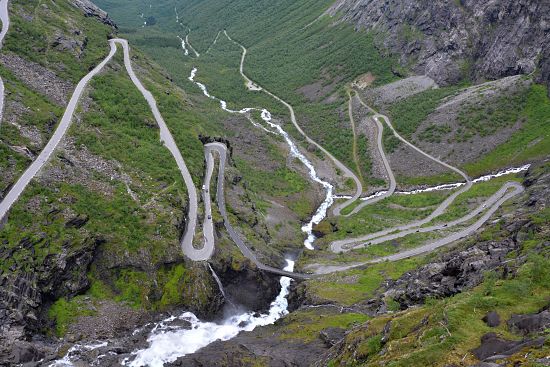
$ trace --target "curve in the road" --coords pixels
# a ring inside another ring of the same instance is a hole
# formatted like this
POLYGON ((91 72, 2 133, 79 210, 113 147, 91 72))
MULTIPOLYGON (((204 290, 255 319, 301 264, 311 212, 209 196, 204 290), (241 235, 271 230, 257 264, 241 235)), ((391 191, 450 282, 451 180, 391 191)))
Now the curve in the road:
POLYGON ((116 45, 112 42, 110 52, 106 58, 82 79, 78 83, 61 120, 53 135, 39 155, 24 172, 0 203, 0 221, 5 218, 10 208, 16 201, 26 187, 49 159, 51 155, 67 131, 71 124, 73 115, 84 89, 92 78, 101 71, 106 64, 112 59, 116 52, 116 45))
POLYGON ((245 243, 240 236, 235 230, 231 224, 228 217, 226 208, 224 192, 224 178, 225 166, 227 159, 227 149, 225 145, 218 142, 206 144, 204 147, 206 156, 208 156, 207 160, 210 174, 213 166, 213 153, 217 152, 220 159, 217 186, 216 197, 218 208, 223 219, 225 228, 232 240, 233 240, 244 256, 250 260, 260 269, 279 275, 291 277, 297 279, 306 279, 310 277, 309 275, 291 272, 272 267, 264 264, 258 260, 255 254, 245 243))
MULTIPOLYGON (((160 130, 160 140, 171 153, 181 173, 187 188, 189 199, 189 205, 188 218, 184 235, 181 241, 181 247, 187 257, 197 261, 209 259, 213 251, 213 241, 208 241, 200 250, 193 247, 193 239, 197 222, 197 211, 198 203, 196 190, 184 160, 168 128, 159 111, 154 97, 142 84, 134 72, 131 63, 128 42, 124 39, 110 39, 110 52, 107 57, 80 81, 75 89, 59 125, 43 150, 13 186, 0 204, 0 221, 5 218, 9 210, 27 186, 49 159, 71 125, 73 116, 79 100, 85 88, 91 79, 100 72, 116 53, 117 49, 117 44, 122 46, 123 50, 125 67, 133 83, 147 101, 160 130)), ((206 237, 210 239, 210 234, 206 237)))
MULTIPOLYGON (((444 213, 448 206, 461 194, 471 188, 472 182, 468 175, 459 169, 448 164, 426 153, 406 140, 398 134, 387 117, 377 113, 364 103, 357 93, 360 103, 374 113, 374 120, 378 127, 377 144, 390 180, 390 187, 388 191, 362 204, 354 212, 358 211, 365 205, 371 204, 394 193, 396 185, 395 178, 383 149, 382 138, 383 130, 382 119, 398 139, 419 153, 435 162, 460 174, 466 181, 461 188, 446 199, 426 218, 404 225, 357 238, 337 241, 331 244, 331 249, 335 252, 347 251, 353 248, 362 247, 374 243, 379 243, 398 238, 417 232, 429 232, 452 227, 470 220, 484 211, 487 206, 492 206, 475 224, 463 230, 424 246, 420 246, 416 251, 411 250, 378 260, 387 260, 391 261, 401 258, 409 253, 421 252, 431 248, 435 249, 464 237, 466 233, 470 234, 478 228, 497 210, 501 203, 520 193, 524 189, 518 183, 508 183, 476 209, 465 216, 455 221, 418 229, 417 228, 429 223, 435 218, 444 213), (371 242, 362 245, 348 246, 351 244, 367 240, 371 242), (509 195, 505 195, 506 191, 513 186, 515 191, 509 195)), ((240 64, 240 74, 245 79, 247 88, 251 90, 259 90, 263 91, 287 107, 290 112, 292 122, 299 132, 311 143, 317 146, 336 162, 339 162, 322 148, 310 139, 298 126, 292 106, 256 83, 246 76, 243 69, 247 51, 245 47, 234 40, 224 31, 225 36, 231 41, 240 46, 243 51, 240 64)), ((224 222, 229 225, 228 231, 245 256, 257 263, 255 255, 250 251, 232 228, 228 220, 224 222)), ((355 201, 359 195, 350 198, 350 202, 355 201)), ((351 268, 362 264, 352 264, 351 268)))
MULTIPOLYGON (((375 238, 381 237, 397 231, 401 232, 422 226, 430 222, 435 218, 444 213, 448 207, 452 204, 457 197, 470 189, 473 184, 469 176, 461 170, 446 163, 434 157, 423 151, 409 142, 400 135, 396 131, 387 117, 378 113, 364 103, 357 93, 360 103, 371 111, 376 114, 372 117, 376 122, 379 129, 378 134, 378 148, 383 153, 383 148, 381 136, 382 132, 382 125, 379 119, 383 119, 385 123, 391 130, 394 135, 401 141, 413 149, 429 159, 461 175, 466 181, 465 185, 445 199, 431 214, 422 220, 414 221, 405 225, 399 226, 363 236, 335 241, 331 243, 330 247, 333 252, 341 252, 346 251, 346 246, 353 243, 372 240, 375 238)), ((362 208, 366 204, 378 201, 379 196, 362 204, 351 213, 356 212, 362 208)), ((387 159, 384 154, 382 156, 386 158, 385 163, 387 165, 387 159)), ((369 243, 358 246, 363 247, 369 243)))
MULTIPOLYGON (((0 0, 0 20, 2 23, 2 28, 0 32, 0 50, 2 49, 4 38, 8 31, 10 23, 8 8, 8 0, 0 0)), ((1 125, 3 115, 4 103, 4 98, 5 90, 3 81, 0 76, 0 123, 1 125)))
MULTIPOLYGON (((485 224, 504 202, 522 193, 524 189, 522 185, 516 182, 507 182, 501 189, 490 198, 490 206, 477 221, 463 229, 444 237, 411 249, 387 256, 381 257, 367 261, 343 265, 327 265, 313 264, 305 268, 311 270, 316 274, 319 275, 348 270, 363 266, 387 261, 392 262, 412 257, 431 252, 437 249, 455 242, 471 235, 485 224), (506 192, 511 188, 512 192, 506 192)), ((467 221, 473 218, 485 209, 485 203, 474 211, 475 213, 470 213, 464 217, 451 222, 436 225, 419 229, 418 232, 426 233, 437 230, 441 230, 467 221)), ((387 237, 391 240, 391 235, 387 237)))
MULTIPOLYGON (((377 127, 377 148, 381 158, 389 180, 389 189, 378 195, 375 195, 368 200, 363 202, 355 207, 351 212, 342 216, 348 217, 357 213, 367 205, 371 205, 384 199, 390 196, 395 192, 397 185, 396 180, 386 155, 383 146, 383 126, 378 119, 374 119, 377 127)), ((351 204, 349 200, 334 209, 334 216, 342 215, 341 210, 351 204)), ((353 126, 353 114, 350 110, 350 116, 353 126)), ((355 91, 358 100, 363 104, 358 95, 355 91)), ((350 100, 350 109, 351 107, 351 94, 349 94, 350 100)), ((352 198, 353 203, 356 199, 352 198)))
POLYGON ((179 149, 158 109, 155 98, 141 83, 135 74, 133 70, 129 53, 129 48, 127 40, 123 39, 114 39, 110 41, 111 45, 119 44, 123 47, 125 67, 132 81, 136 87, 142 94, 147 101, 160 130, 160 139, 171 153, 182 175, 188 192, 189 200, 189 209, 187 217, 186 230, 181 241, 181 246, 185 255, 191 259, 197 261, 201 261, 209 259, 213 251, 213 241, 209 243, 205 243, 201 249, 196 249, 193 245, 193 240, 197 223, 198 197, 192 178, 179 149))
POLYGON ((252 80, 244 72, 244 64, 247 52, 247 49, 241 44, 230 37, 224 29, 225 36, 232 42, 239 46, 243 51, 240 64, 240 75, 246 80, 248 88, 251 89, 250 86, 253 86, 254 90, 262 91, 284 105, 289 111, 292 123, 301 135, 305 138, 307 142, 313 145, 323 152, 326 156, 330 158, 336 166, 343 174, 344 177, 351 178, 354 182, 356 187, 356 191, 352 199, 349 199, 350 203, 359 198, 362 193, 363 189, 361 182, 354 172, 342 163, 323 147, 318 143, 307 135, 298 124, 294 109, 290 104, 252 80))

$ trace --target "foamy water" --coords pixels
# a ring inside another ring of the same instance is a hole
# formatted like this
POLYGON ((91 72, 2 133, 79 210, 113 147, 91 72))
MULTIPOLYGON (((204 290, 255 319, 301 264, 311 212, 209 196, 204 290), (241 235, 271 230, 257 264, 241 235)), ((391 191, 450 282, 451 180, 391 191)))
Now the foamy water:
MULTIPOLYGON (((258 315, 252 311, 245 312, 229 317, 220 323, 210 322, 201 322, 192 312, 186 312, 179 316, 173 316, 156 324, 148 339, 149 347, 132 353, 135 357, 125 359, 122 365, 133 367, 149 366, 154 367, 161 367, 165 363, 174 361, 178 358, 195 352, 217 340, 225 341, 235 337, 240 331, 251 331, 257 327, 272 324, 280 318, 288 313, 288 297, 291 279, 287 277, 280 277, 281 291, 271 304, 268 313, 258 315), (171 325, 175 321, 186 321, 190 324, 190 328, 182 328, 178 329, 171 325)), ((287 259, 287 264, 283 269, 287 271, 294 271, 294 261, 287 259)))
MULTIPOLYGON (((402 195, 412 195, 429 192, 438 191, 450 190, 458 188, 465 185, 467 183, 461 182, 455 183, 446 184, 408 191, 395 191, 395 194, 402 195)), ((504 176, 504 175, 515 174, 528 170, 531 165, 527 164, 519 167, 513 167, 505 170, 499 171, 496 173, 482 176, 473 180, 472 179, 472 183, 477 183, 490 181, 492 179, 504 176)), ((362 201, 367 201, 382 195, 388 191, 380 191, 369 196, 359 199, 362 201)), ((335 195, 333 199, 351 199, 351 196, 347 195, 335 195)))
POLYGON ((76 360, 81 353, 87 351, 91 351, 103 347, 107 346, 109 344, 106 342, 99 342, 97 343, 84 345, 76 344, 70 348, 65 356, 61 359, 54 362, 49 365, 49 367, 70 367, 74 366, 73 361, 76 360))
POLYGON ((315 182, 319 184, 325 189, 326 193, 325 199, 318 208, 308 223, 304 224, 301 229, 306 235, 304 246, 310 250, 314 250, 313 243, 316 238, 313 233, 313 227, 320 222, 326 217, 328 209, 334 202, 334 186, 328 182, 323 180, 318 176, 315 168, 305 155, 301 153, 297 146, 292 140, 287 132, 278 124, 273 123, 271 114, 267 109, 253 108, 246 108, 239 110, 232 110, 227 107, 227 102, 211 95, 205 85, 195 80, 197 68, 193 68, 188 79, 199 87, 205 96, 211 99, 219 101, 221 108, 225 111, 231 113, 236 113, 246 115, 253 111, 257 111, 261 112, 261 119, 273 130, 267 129, 262 125, 255 123, 252 119, 248 119, 255 125, 270 133, 275 133, 283 137, 290 149, 291 156, 296 158, 307 168, 310 178, 315 182))
POLYGON ((181 42, 181 46, 184 52, 184 55, 187 56, 189 55, 189 52, 186 46, 186 42, 185 41, 182 37, 178 36, 177 36, 178 38, 181 42))

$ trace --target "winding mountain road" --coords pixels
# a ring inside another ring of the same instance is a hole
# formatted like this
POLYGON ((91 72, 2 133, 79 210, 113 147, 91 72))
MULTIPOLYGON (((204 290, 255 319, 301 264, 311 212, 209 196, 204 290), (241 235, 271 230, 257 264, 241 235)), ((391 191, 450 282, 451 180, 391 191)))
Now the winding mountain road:
POLYGON ((49 159, 70 126, 72 122, 73 115, 84 89, 92 78, 99 73, 115 54, 117 49, 115 43, 111 41, 110 48, 110 52, 106 58, 82 79, 78 83, 61 120, 53 135, 39 155, 24 172, 0 203, 0 222, 5 218, 9 210, 27 186, 49 159))
MULTIPOLYGON (((473 234, 487 222, 490 218, 500 207, 506 201, 524 192, 524 187, 520 184, 516 182, 507 182, 498 192, 493 195, 483 204, 475 210, 462 218, 449 222, 421 228, 416 231, 410 231, 404 235, 410 234, 415 232, 426 233, 445 229, 465 222, 473 218, 484 210, 488 204, 490 206, 477 221, 465 228, 442 238, 435 240, 424 245, 390 255, 363 262, 341 265, 334 265, 312 264, 305 268, 319 275, 348 270, 358 267, 387 261, 392 262, 431 252, 441 247, 448 245, 473 234), (513 190, 508 192, 509 188, 513 190)), ((380 243, 403 236, 399 233, 396 234, 385 237, 387 238, 373 240, 370 244, 380 243)))
POLYGON ((292 123, 301 135, 305 138, 307 142, 313 145, 323 152, 328 157, 332 160, 338 169, 342 172, 344 177, 351 178, 355 183, 356 191, 352 198, 345 202, 342 207, 349 205, 359 198, 363 191, 362 183, 352 170, 350 169, 342 163, 329 152, 305 133, 300 126, 297 121, 294 109, 290 104, 252 80, 244 73, 244 63, 247 53, 247 49, 241 44, 230 37, 224 29, 225 36, 232 42, 239 46, 243 51, 240 64, 240 75, 244 78, 249 89, 254 90, 262 91, 270 96, 285 106, 289 111, 292 123))
POLYGON ((188 192, 189 200, 189 207, 185 232, 181 242, 181 246, 184 254, 194 261, 201 261, 209 259, 213 251, 213 243, 205 244, 202 249, 196 249, 193 245, 193 239, 197 223, 198 197, 194 183, 179 149, 159 111, 154 97, 142 84, 135 74, 132 67, 128 43, 126 39, 110 39, 111 45, 115 44, 119 44, 123 47, 125 68, 135 86, 142 94, 148 103, 160 130, 160 137, 161 141, 170 152, 175 160, 184 180, 188 192))
MULTIPOLYGON (((357 205, 351 212, 342 216, 348 217, 357 213, 367 205, 371 205, 384 199, 390 196, 395 192, 397 185, 396 180, 386 155, 383 148, 383 126, 378 119, 374 119, 377 126, 377 148, 381 158, 390 183, 389 189, 382 194, 357 205)), ((351 203, 346 202, 335 208, 333 212, 335 216, 342 215, 341 210, 351 204, 351 203)), ((349 116, 353 126, 355 126, 353 119, 353 115, 352 111, 349 111, 349 116)), ((358 95, 355 91, 357 97, 362 104, 370 110, 371 109, 365 105, 358 95)), ((349 94, 350 99, 349 106, 351 109, 351 94, 349 94)))
MULTIPOLYGON (((388 174, 392 171, 383 150, 382 137, 382 131, 383 127, 380 121, 381 118, 396 137, 401 141, 413 149, 427 158, 459 174, 466 180, 466 184, 448 197, 428 216, 421 220, 411 222, 405 225, 399 226, 356 238, 349 238, 332 242, 330 246, 333 252, 340 252, 347 251, 352 248, 363 247, 371 243, 373 239, 384 236, 397 231, 404 233, 403 236, 408 235, 410 229, 419 227, 428 223, 445 212, 448 207, 452 204, 457 197, 471 188, 473 184, 469 176, 461 170, 446 163, 434 157, 423 151, 409 142, 397 133, 387 116, 378 113, 364 103, 357 93, 360 103, 374 113, 373 119, 376 121, 378 128, 378 138, 377 140, 378 148, 383 158, 388 174), (348 246, 351 244, 370 240, 370 242, 355 246, 348 246)), ((361 209, 366 204, 378 201, 380 197, 384 198, 385 194, 371 200, 367 201, 354 209, 353 213, 361 209)), ((394 177, 391 186, 396 182, 394 177)))
MULTIPOLYGON (((8 31, 10 23, 8 8, 8 0, 0 0, 0 19, 2 23, 2 29, 0 33, 0 50, 2 49, 4 38, 8 31)), ((1 124, 3 115, 4 103, 4 98, 5 90, 3 81, 0 76, 0 126, 1 124)), ((1 220, 1 215, 0 218, 1 220)))
POLYGON ((182 250, 192 260, 199 261, 209 259, 213 251, 213 237, 208 233, 206 237, 212 239, 204 245, 202 249, 194 249, 193 244, 193 239, 197 222, 197 214, 198 202, 196 190, 189 172, 182 156, 168 128, 159 111, 154 97, 142 84, 134 72, 132 67, 127 39, 110 39, 110 52, 107 57, 80 81, 75 89, 59 125, 43 150, 14 185, 0 204, 0 221, 5 218, 9 210, 27 186, 49 159, 71 125, 73 116, 79 100, 85 88, 93 77, 98 74, 113 57, 117 51, 117 44, 123 48, 125 68, 136 88, 140 91, 147 102, 160 129, 160 140, 173 156, 185 182, 189 198, 189 204, 188 219, 185 233, 181 241, 182 250))
MULTIPOLYGON (((395 261, 439 248, 471 234, 481 227, 500 206, 503 202, 523 192, 523 187, 515 182, 509 182, 477 208, 461 218, 453 221, 420 228, 445 212, 449 205, 461 194, 471 188, 472 182, 468 175, 460 170, 426 153, 409 142, 398 134, 387 117, 377 113, 364 103, 356 91, 361 104, 374 114, 373 119, 377 125, 377 146, 390 180, 390 187, 388 191, 358 206, 350 215, 355 213, 366 205, 372 204, 393 194, 396 188, 396 181, 383 148, 383 125, 380 119, 389 127, 398 139, 429 159, 460 174, 466 181, 462 188, 448 197, 426 218, 400 226, 357 238, 336 241, 331 244, 331 251, 336 252, 342 252, 403 237, 415 233, 426 233, 450 228, 471 220, 481 213, 486 211, 475 223, 457 232, 417 248, 366 262, 332 266, 314 264, 309 267, 314 269, 317 274, 344 270, 358 266, 383 261, 395 261), (506 193, 510 188, 514 190, 510 193, 506 193), (357 244, 362 241, 370 241, 366 243, 357 244)), ((254 254, 246 245, 231 225, 226 213, 223 189, 223 172, 225 168, 226 153, 223 144, 218 144, 207 149, 212 150, 215 146, 220 156, 220 172, 217 191, 218 205, 222 214, 226 228, 230 236, 240 249, 243 254, 257 265, 261 269, 281 274, 279 269, 269 267, 259 262, 254 254)), ((242 53, 239 71, 246 83, 245 84, 249 90, 263 91, 287 107, 290 112, 293 124, 306 139, 326 153, 335 163, 339 162, 329 153, 310 139, 298 126, 292 106, 253 81, 244 74, 244 62, 246 57, 247 49, 239 43, 235 41, 224 31, 225 36, 231 41, 241 47, 242 53)), ((307 278, 308 275, 293 273, 286 276, 307 278)), ((350 203, 359 198, 359 192, 349 200, 350 203)), ((356 183, 361 184, 356 176, 348 170, 357 179, 356 183)), ((350 119, 353 117, 350 110, 350 119)))
POLYGON ((297 279, 306 279, 310 277, 310 275, 291 272, 283 270, 266 265, 259 261, 254 253, 245 243, 240 236, 235 230, 231 224, 228 217, 225 203, 224 178, 225 166, 227 158, 227 149, 225 145, 221 143, 216 142, 207 144, 204 147, 207 157, 207 169, 211 174, 213 166, 213 153, 217 152, 220 160, 217 187, 216 198, 218 207, 224 222, 224 225, 230 237, 240 250, 244 256, 253 262, 258 268, 268 272, 297 279))
MULTIPOLYGON (((210 258, 214 250, 214 237, 211 202, 209 190, 214 167, 214 153, 218 154, 220 160, 216 196, 218 206, 228 233, 245 257, 249 259, 260 269, 279 275, 302 279, 309 279, 310 275, 286 271, 266 265, 259 261, 232 226, 227 215, 224 193, 224 176, 227 157, 227 147, 220 143, 205 144, 206 174, 202 193, 205 210, 205 218, 203 222, 204 245, 199 250, 192 245, 197 223, 198 197, 194 183, 179 149, 159 111, 154 96, 145 88, 136 75, 132 67, 128 42, 124 39, 109 40, 110 51, 103 61, 85 76, 78 83, 61 120, 54 133, 42 151, 13 186, 0 204, 0 221, 6 218, 9 210, 30 182, 47 162, 70 127, 74 113, 81 95, 91 79, 101 71, 117 52, 117 44, 123 48, 124 64, 130 78, 147 102, 159 127, 161 141, 171 153, 183 177, 189 196, 189 209, 185 232, 181 242, 182 252, 193 261, 204 261, 210 258)), ((366 262, 332 266, 319 265, 314 269, 318 274, 349 269, 354 267, 382 261, 395 261, 434 250, 471 234, 481 227, 504 202, 521 193, 524 189, 519 183, 509 182, 477 208, 461 218, 450 222, 419 228, 444 212, 456 197, 470 188, 473 183, 465 173, 425 153, 401 137, 395 130, 386 116, 377 114, 373 117, 378 127, 378 147, 390 179, 390 196, 395 189, 395 179, 382 148, 382 135, 383 127, 379 119, 384 120, 396 137, 415 150, 438 163, 458 173, 466 179, 464 187, 449 197, 425 219, 357 238, 336 241, 330 245, 333 252, 341 252, 402 237, 415 232, 425 233, 444 229, 464 223, 484 212, 477 221, 466 228, 420 247, 366 262), (368 239, 369 243, 357 244, 368 239)), ((290 113, 292 123, 308 142, 314 145, 326 154, 346 176, 355 180, 358 192, 348 202, 352 202, 358 199, 362 191, 361 183, 354 173, 340 162, 321 146, 306 135, 297 123, 294 111, 291 105, 255 83, 244 74, 243 67, 246 54, 246 48, 233 40, 224 32, 228 39, 244 49, 239 70, 249 89, 263 91, 287 107, 290 113)), ((0 17, 3 22, 1 37, 5 35, 9 21, 7 14, 7 0, 0 0, 0 17)), ((360 102, 368 108, 364 103, 359 97, 360 102)))

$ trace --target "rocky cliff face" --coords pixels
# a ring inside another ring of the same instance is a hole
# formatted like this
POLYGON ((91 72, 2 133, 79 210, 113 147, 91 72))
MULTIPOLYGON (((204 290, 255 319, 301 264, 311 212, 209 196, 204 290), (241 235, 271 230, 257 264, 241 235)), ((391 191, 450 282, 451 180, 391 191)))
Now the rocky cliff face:
POLYGON ((535 0, 493 0, 489 1, 467 0, 443 0, 437 1, 415 0, 338 0, 327 12, 331 15, 342 14, 342 19, 353 23, 359 28, 375 31, 381 35, 380 39, 384 47, 399 57, 400 63, 404 66, 411 66, 416 73, 429 75, 441 84, 452 84, 464 77, 471 77, 475 79, 494 79, 517 74, 527 74, 540 69, 539 80, 550 84, 550 60, 547 56, 550 48, 550 2, 535 0))
POLYGON ((72 4, 83 11, 86 16, 91 17, 95 17, 105 24, 112 26, 113 28, 117 28, 117 27, 113 20, 109 17, 107 13, 94 4, 88 0, 72 0, 72 4))

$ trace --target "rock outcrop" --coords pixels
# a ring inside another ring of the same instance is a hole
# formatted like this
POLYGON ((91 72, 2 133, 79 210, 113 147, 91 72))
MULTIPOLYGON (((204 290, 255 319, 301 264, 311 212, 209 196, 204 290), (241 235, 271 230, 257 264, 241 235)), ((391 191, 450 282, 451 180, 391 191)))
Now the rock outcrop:
POLYGON ((550 3, 546 1, 530 0, 505 0, 489 1, 463 0, 457 1, 383 0, 339 0, 326 12, 331 15, 342 14, 344 20, 355 24, 357 28, 372 30, 384 36, 380 38, 382 46, 397 55, 402 65, 414 65, 413 69, 416 73, 430 76, 440 84, 450 84, 455 83, 464 77, 471 77, 475 79, 495 79, 517 74, 528 74, 540 68, 539 81, 550 84, 550 3))
POLYGON ((84 12, 86 16, 90 17, 94 17, 98 19, 103 23, 109 25, 114 28, 118 28, 114 22, 107 13, 94 4, 89 0, 72 0, 72 4, 76 7, 80 9, 84 12))

